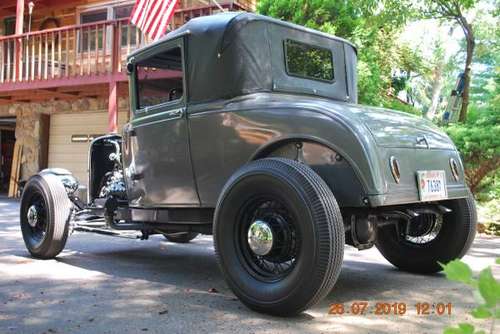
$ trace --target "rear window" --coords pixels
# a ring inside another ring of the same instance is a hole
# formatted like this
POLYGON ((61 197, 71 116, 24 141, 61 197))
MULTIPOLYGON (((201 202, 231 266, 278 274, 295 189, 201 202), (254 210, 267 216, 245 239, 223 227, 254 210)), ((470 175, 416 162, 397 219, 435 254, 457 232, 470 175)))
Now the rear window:
POLYGON ((288 39, 284 42, 285 54, 286 70, 288 75, 322 81, 333 81, 334 79, 333 55, 331 50, 303 43, 288 39))

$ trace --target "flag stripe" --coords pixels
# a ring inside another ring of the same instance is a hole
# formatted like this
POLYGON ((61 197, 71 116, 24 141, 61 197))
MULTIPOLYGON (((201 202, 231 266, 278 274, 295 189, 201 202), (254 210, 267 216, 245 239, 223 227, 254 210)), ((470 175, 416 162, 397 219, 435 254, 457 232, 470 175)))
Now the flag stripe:
MULTIPOLYGON (((164 5, 162 8, 161 15, 157 15, 152 22, 151 31, 152 36, 156 36, 156 30, 157 32, 160 28, 160 27, 162 16, 164 17, 166 13, 164 12, 169 9, 167 8, 168 2, 166 2, 165 0, 164 5)), ((154 40, 158 39, 155 37, 153 37, 154 40)))
POLYGON ((138 0, 134 9, 131 16, 132 17, 131 22, 135 24, 139 21, 138 20, 144 9, 145 3, 146 0, 138 0))
POLYGON ((156 18, 160 16, 160 14, 164 9, 167 6, 168 2, 166 1, 157 1, 151 11, 144 25, 145 29, 148 30, 152 28, 151 24, 156 18))
POLYGON ((170 21, 175 11, 175 8, 177 4, 177 2, 175 2, 173 6, 170 6, 168 10, 163 17, 162 24, 158 25, 158 29, 156 34, 153 39, 157 39, 161 37, 166 32, 168 24, 170 21))
POLYGON ((179 0, 137 0, 130 18, 130 22, 135 25, 144 33, 154 40, 156 40, 162 36, 166 31, 169 23, 175 11, 178 1, 179 0))

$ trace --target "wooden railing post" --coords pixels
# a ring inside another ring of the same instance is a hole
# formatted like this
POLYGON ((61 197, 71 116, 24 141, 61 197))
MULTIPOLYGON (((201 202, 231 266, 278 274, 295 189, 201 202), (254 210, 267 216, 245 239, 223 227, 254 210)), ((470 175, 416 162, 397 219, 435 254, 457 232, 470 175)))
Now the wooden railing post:
POLYGON ((15 40, 14 45, 14 81, 21 81, 22 77, 22 51, 23 53, 22 46, 22 38, 20 35, 24 34, 23 33, 24 9, 24 0, 17 0, 16 14, 15 35, 19 35, 15 40))
POLYGON ((117 81, 113 79, 109 84, 109 89, 108 112, 108 133, 117 133, 118 129, 118 94, 117 89, 118 91, 118 85, 117 81))
POLYGON ((120 45, 119 36, 120 30, 118 25, 116 22, 111 25, 112 32, 111 33, 112 38, 111 57, 111 71, 110 75, 111 79, 109 83, 109 89, 108 112, 108 131, 111 133, 116 133, 118 130, 118 91, 117 93, 118 85, 115 76, 118 71, 120 59, 120 51, 119 47, 120 45))
POLYGON ((111 73, 114 74, 118 71, 118 67, 120 60, 119 38, 119 34, 118 23, 114 22, 111 26, 112 31, 111 34, 112 38, 111 57, 111 73))

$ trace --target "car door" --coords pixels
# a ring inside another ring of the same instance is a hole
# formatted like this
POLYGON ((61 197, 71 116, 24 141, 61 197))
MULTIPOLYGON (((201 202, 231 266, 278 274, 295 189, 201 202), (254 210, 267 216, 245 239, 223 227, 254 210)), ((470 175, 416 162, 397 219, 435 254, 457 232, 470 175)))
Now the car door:
POLYGON ((199 206, 199 200, 196 190, 190 158, 186 109, 186 93, 184 55, 184 45, 182 37, 168 42, 164 42, 137 55, 128 67, 132 70, 130 86, 132 116, 132 120, 124 129, 124 167, 130 205, 141 207, 184 206, 199 206))

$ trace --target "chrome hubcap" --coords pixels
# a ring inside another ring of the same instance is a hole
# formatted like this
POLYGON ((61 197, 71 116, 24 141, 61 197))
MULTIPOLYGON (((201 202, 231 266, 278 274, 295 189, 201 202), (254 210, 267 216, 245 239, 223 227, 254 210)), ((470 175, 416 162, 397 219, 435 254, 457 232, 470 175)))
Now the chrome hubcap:
POLYGON ((34 228, 37 225, 38 221, 38 214, 37 209, 35 205, 33 205, 29 207, 27 214, 27 219, 30 226, 34 228))
POLYGON ((263 256, 269 253, 273 246, 273 235, 272 230, 268 223, 261 220, 255 220, 250 226, 248 232, 248 244, 250 248, 255 254, 259 256, 263 256))

